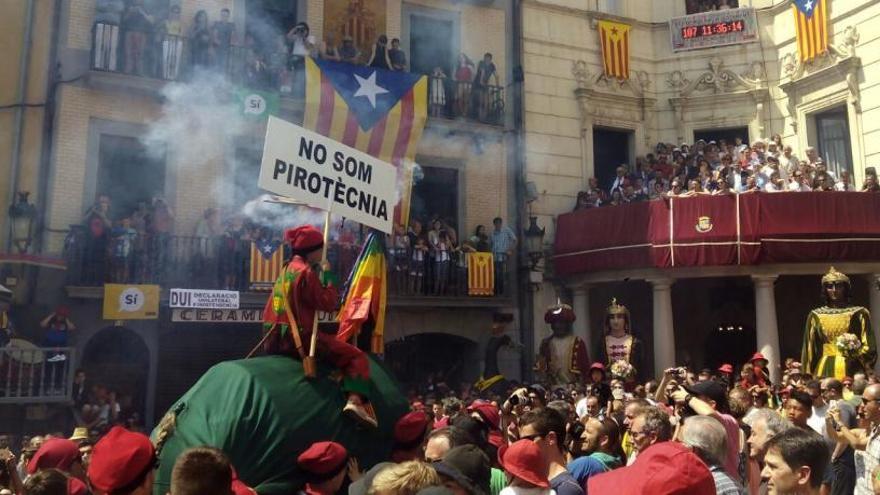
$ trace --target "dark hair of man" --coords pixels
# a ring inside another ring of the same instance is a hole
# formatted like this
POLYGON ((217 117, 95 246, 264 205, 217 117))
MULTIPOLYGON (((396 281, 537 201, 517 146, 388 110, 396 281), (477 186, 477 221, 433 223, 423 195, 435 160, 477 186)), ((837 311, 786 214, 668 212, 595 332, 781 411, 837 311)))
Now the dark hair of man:
POLYGON ((843 390, 843 385, 841 381, 834 378, 831 378, 826 381, 826 390, 832 390, 841 395, 843 390))
POLYGON ((68 478, 64 473, 57 469, 44 469, 39 471, 27 479, 24 485, 24 493, 31 495, 66 495, 68 487, 68 478))
POLYGON ((556 434, 558 447, 562 452, 565 442, 566 420, 557 411, 547 408, 538 408, 526 412, 521 418, 519 422, 520 430, 530 424, 538 434, 545 436, 552 432, 556 434))
POLYGON ((793 428, 784 431, 772 437, 766 444, 767 451, 777 450, 785 462, 793 471, 803 466, 810 467, 810 485, 817 489, 820 485, 826 468, 830 460, 830 453, 824 438, 812 431, 808 431, 797 428, 793 428))
POLYGON ((198 447, 185 450, 175 462, 172 473, 170 493, 174 495, 188 495, 229 494, 231 489, 232 475, 232 467, 228 458, 221 450, 211 447, 198 447))
POLYGON ((810 410, 812 409, 812 399, 808 393, 800 390, 792 390, 789 395, 789 400, 793 400, 801 404, 805 409, 810 410))
POLYGON ((500 217, 495 217, 493 220, 493 224, 497 223, 501 223, 502 222, 502 218, 500 217))
POLYGON ((820 391, 821 389, 821 385, 819 381, 817 380, 809 380, 804 386, 808 389, 820 391))
POLYGON ((468 434, 459 428, 454 426, 448 426, 433 430, 428 436, 428 441, 437 438, 444 438, 448 441, 450 449, 461 445, 473 443, 468 434))
POLYGON ((621 430, 617 420, 610 418, 606 418, 601 421, 601 426, 598 433, 600 438, 603 436, 607 436, 608 438, 610 453, 622 461, 627 458, 622 448, 621 437, 621 430))

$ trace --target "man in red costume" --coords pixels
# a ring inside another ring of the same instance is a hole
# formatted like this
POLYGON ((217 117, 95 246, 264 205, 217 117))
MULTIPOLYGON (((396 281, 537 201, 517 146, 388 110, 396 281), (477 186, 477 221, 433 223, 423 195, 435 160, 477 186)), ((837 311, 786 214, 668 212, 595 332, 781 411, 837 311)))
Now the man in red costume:
POLYGON ((542 341, 539 349, 538 358, 534 368, 544 381, 552 385, 583 384, 589 379, 588 372, 590 364, 586 345, 583 340, 573 334, 573 323, 576 317, 571 307, 566 304, 559 303, 549 307, 545 314, 545 322, 550 324, 553 334, 542 341))
MULTIPOLYGON (((338 309, 339 293, 333 282, 334 277, 326 260, 321 267, 323 234, 313 226, 307 225, 285 231, 285 241, 291 248, 292 256, 276 283, 264 310, 264 332, 268 332, 264 344, 264 352, 298 358, 307 355, 316 311, 332 312, 338 309), (302 348, 297 347, 291 327, 291 319, 300 331, 302 348)), ((316 352, 320 358, 342 370, 344 375, 343 388, 347 395, 347 402, 343 412, 357 421, 373 427, 378 426, 375 413, 368 399, 370 386, 369 362, 365 354, 356 347, 337 340, 334 335, 318 332, 316 352)))

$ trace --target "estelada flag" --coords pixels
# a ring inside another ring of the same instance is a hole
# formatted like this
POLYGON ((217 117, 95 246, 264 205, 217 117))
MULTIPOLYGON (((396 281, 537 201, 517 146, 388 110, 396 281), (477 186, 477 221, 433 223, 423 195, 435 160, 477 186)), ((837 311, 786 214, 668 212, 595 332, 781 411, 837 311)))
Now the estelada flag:
POLYGON ((796 39, 800 61, 805 62, 811 60, 817 56, 824 53, 828 50, 828 33, 826 3, 830 0, 792 0, 792 10, 794 15, 796 30, 796 39))
POLYGON ((600 44, 602 51, 604 74, 609 77, 613 77, 621 79, 629 79, 629 35, 631 26, 626 24, 604 20, 598 22, 598 30, 600 38, 600 44))
POLYGON ((304 127, 341 142, 394 165, 398 170, 398 182, 403 189, 395 213, 395 222, 405 224, 409 214, 412 171, 411 167, 427 116, 427 78, 421 75, 332 61, 306 58, 306 89, 304 127))
POLYGON ((262 239, 251 243, 250 250, 250 259, 249 282, 252 290, 270 290, 281 273, 284 266, 284 249, 280 242, 276 240, 262 239))
POLYGON ((385 313, 387 301, 387 272, 383 236, 373 229, 368 235, 360 254, 357 259, 347 282, 342 304, 338 314, 339 326, 336 339, 346 342, 357 336, 365 324, 372 323, 371 352, 378 354, 384 354, 384 335, 385 313))
POLYGON ((494 294, 494 263, 492 253, 481 252, 467 253, 468 281, 468 294, 472 296, 490 296, 494 294))

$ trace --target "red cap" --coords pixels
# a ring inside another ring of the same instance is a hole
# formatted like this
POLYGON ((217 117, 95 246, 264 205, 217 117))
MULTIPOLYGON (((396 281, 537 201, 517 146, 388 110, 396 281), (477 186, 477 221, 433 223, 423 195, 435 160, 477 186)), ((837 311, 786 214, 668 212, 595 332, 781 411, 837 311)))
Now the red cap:
POLYGON ((732 374, 733 372, 733 367, 732 365, 728 363, 723 363, 718 369, 719 372, 728 374, 732 374))
POLYGON ((313 226, 307 225, 295 228, 286 230, 284 234, 284 241, 288 244, 295 250, 302 251, 312 251, 323 246, 323 233, 313 226))
POLYGON ((425 405, 422 401, 417 401, 412 403, 411 410, 414 411, 425 411, 425 405))
POLYGON ((102 492, 108 492, 125 487, 133 482, 155 463, 155 450, 149 438, 142 434, 129 431, 120 426, 115 426, 100 440, 93 447, 88 470, 88 478, 94 488, 102 492))
POLYGON ((573 323, 576 319, 575 313, 570 306, 563 304, 561 305, 553 306, 547 309, 544 316, 545 323, 550 324, 557 322, 564 322, 573 323))
MULTIPOLYGON (((513 476, 539 487, 549 488, 549 467, 544 458, 539 446, 531 440, 523 439, 509 445, 502 446, 498 451, 498 460, 503 469, 513 476)), ((592 492, 596 494, 605 492, 592 492)))
POLYGON ((395 442, 402 444, 409 444, 423 438, 426 430, 430 422, 428 415, 422 411, 412 411, 399 419, 395 424, 393 435, 395 442))
POLYGON ((476 412, 491 429, 496 430, 500 428, 500 414, 497 407, 491 403, 483 401, 474 401, 468 408, 468 412, 476 412))
POLYGON ((329 441, 315 442, 297 457, 297 463, 300 468, 311 474, 321 476, 337 472, 347 462, 348 454, 344 446, 338 443, 329 441))
POLYGON ((854 380, 853 377, 847 376, 846 375, 842 381, 842 383, 846 384, 847 383, 852 384, 854 380))
POLYGON ((88 489, 86 485, 78 479, 71 476, 68 478, 67 491, 67 495, 88 495, 88 489))
POLYGON ((55 308, 54 312, 58 317, 65 318, 69 316, 70 312, 69 308, 64 305, 60 305, 55 308))
POLYGON ((589 478, 588 485, 588 493, 613 493, 617 495, 632 495, 650 493, 669 495, 715 495, 716 491, 713 477, 707 466, 689 449, 678 442, 670 441, 652 445, 639 455, 633 465, 615 470, 589 478))
POLYGON ((42 469, 56 468, 65 472, 69 472, 70 468, 74 461, 80 459, 80 453, 78 445, 74 442, 70 440, 62 438, 51 438, 45 441, 29 462, 27 466, 27 473, 33 474, 42 469))
POLYGON ((759 360, 767 361, 767 360, 763 355, 762 353, 758 352, 756 352, 751 358, 749 361, 750 363, 759 360))
POLYGON ((594 362, 590 367, 590 371, 595 370, 599 370, 605 373, 605 366, 603 363, 599 362, 594 362))

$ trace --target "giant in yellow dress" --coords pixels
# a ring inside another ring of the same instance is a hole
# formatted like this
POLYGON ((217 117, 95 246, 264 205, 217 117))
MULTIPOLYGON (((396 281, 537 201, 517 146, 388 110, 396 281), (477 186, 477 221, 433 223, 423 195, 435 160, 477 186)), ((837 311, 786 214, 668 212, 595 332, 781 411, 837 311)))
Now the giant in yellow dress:
POLYGON ((876 360, 876 345, 871 324, 869 311, 861 306, 852 306, 848 304, 850 285, 848 277, 832 267, 822 280, 827 305, 812 310, 807 319, 802 350, 802 363, 814 377, 833 377, 841 380, 846 376, 850 376, 854 373, 872 369, 876 360), (835 343, 837 338, 845 333, 851 333, 858 337, 861 343, 860 349, 852 356, 848 358, 839 351, 835 343), (836 296, 832 294, 834 284, 839 286, 840 292, 836 296), (845 296, 841 293, 845 287, 845 296))

